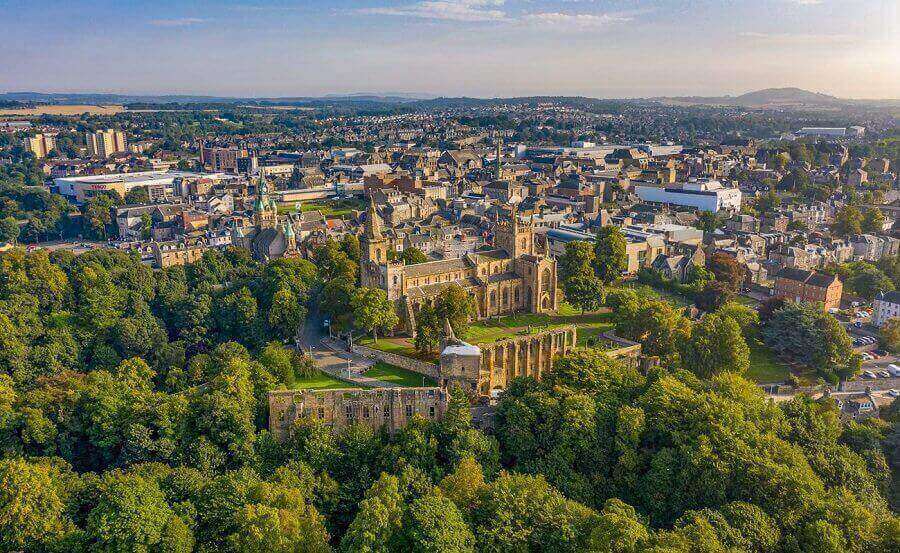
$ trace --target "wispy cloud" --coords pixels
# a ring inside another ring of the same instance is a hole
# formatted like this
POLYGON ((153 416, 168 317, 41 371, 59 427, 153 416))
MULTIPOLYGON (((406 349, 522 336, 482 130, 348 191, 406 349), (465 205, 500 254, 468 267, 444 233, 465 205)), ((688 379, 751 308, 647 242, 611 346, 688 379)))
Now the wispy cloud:
POLYGON ((528 13, 521 17, 522 22, 529 25, 569 29, 576 28, 593 28, 605 26, 610 24, 630 21, 634 18, 625 15, 611 14, 570 14, 558 12, 528 13))
MULTIPOLYGON (((594 28, 618 22, 629 21, 633 18, 625 14, 601 14, 550 12, 539 12, 514 15, 504 9, 505 0, 426 0, 405 6, 377 7, 358 9, 356 13, 371 15, 398 16, 440 20, 475 22, 503 22, 523 26, 536 26, 545 28, 574 29, 594 28)), ((568 0, 572 1, 590 1, 588 0, 568 0)))
POLYGON ((308 6, 297 6, 291 5, 287 6, 281 5, 264 5, 242 4, 237 4, 229 7, 228 9, 240 12, 276 12, 283 11, 281 12, 299 11, 308 9, 308 6))
POLYGON ((187 17, 183 18, 163 19, 150 20, 150 24, 155 26, 168 27, 183 27, 205 23, 208 20, 200 18, 187 17))
POLYGON ((738 36, 755 41, 776 44, 816 44, 847 43, 857 41, 858 37, 846 34, 814 34, 792 33, 769 33, 748 31, 746 32, 741 32, 738 36))
POLYGON ((818 5, 823 3, 823 0, 787 0, 788 2, 799 5, 807 5, 805 6, 814 5, 818 5))
POLYGON ((507 19, 507 13, 499 8, 503 6, 505 0, 430 0, 404 6, 364 8, 356 11, 363 14, 412 17, 428 19, 476 22, 479 21, 501 21, 507 19))

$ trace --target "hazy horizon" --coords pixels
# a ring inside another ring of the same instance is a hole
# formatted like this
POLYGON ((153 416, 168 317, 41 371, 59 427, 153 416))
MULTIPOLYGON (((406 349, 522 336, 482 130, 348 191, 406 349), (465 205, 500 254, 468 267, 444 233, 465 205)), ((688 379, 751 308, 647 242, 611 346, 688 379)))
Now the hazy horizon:
POLYGON ((151 5, 128 1, 94 0, 80 2, 1 0, 0 91, 19 92, 260 97, 318 96, 393 91, 439 96, 502 97, 541 95, 628 98, 659 96, 734 96, 765 88, 795 87, 844 98, 869 99, 900 99, 900 3, 890 0, 787 0, 735 1, 725 5, 713 0, 532 0, 338 0, 325 3, 309 0, 197 0, 189 2, 162 0, 151 5))

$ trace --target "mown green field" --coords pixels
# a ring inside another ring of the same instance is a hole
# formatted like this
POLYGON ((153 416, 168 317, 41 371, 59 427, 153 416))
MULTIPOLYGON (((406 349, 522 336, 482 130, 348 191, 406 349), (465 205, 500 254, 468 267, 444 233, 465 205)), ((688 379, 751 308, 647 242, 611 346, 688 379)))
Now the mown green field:
POLYGON ((316 375, 310 377, 294 380, 293 389, 325 389, 348 388, 354 388, 358 386, 339 380, 323 372, 319 371, 316 375))
MULTIPOLYGON (((318 201, 301 202, 300 212, 319 211, 326 217, 342 217, 351 215, 354 210, 361 210, 365 208, 364 203, 359 200, 316 200, 318 201)), ((288 202, 279 205, 278 210, 279 214, 297 213, 295 202, 288 202)))
POLYGON ((438 385, 434 380, 427 376, 382 362, 378 362, 363 374, 364 376, 376 379, 385 382, 407 387, 434 386, 438 385))

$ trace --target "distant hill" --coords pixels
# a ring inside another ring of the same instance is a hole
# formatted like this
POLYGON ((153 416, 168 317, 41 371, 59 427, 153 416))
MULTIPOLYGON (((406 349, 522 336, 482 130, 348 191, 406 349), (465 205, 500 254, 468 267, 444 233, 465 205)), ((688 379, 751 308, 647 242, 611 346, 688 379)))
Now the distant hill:
POLYGON ((343 110, 432 109, 456 109, 507 104, 532 105, 543 103, 560 103, 592 111, 616 112, 626 105, 654 102, 677 106, 737 106, 760 109, 840 110, 846 108, 888 108, 894 111, 900 109, 900 100, 860 100, 844 99, 796 88, 769 88, 740 95, 707 97, 698 96, 613 99, 555 96, 473 98, 469 97, 444 97, 418 93, 400 92, 366 92, 317 96, 261 97, 229 97, 206 95, 163 95, 92 93, 60 93, 12 92, 0 93, 0 104, 9 107, 30 107, 38 105, 124 105, 128 109, 149 109, 171 106, 164 109, 221 109, 236 105, 266 106, 300 106, 343 110))
POLYGON ((299 97, 228 97, 197 95, 156 95, 93 93, 49 93, 27 92, 0 93, 0 101, 49 104, 130 104, 135 103, 158 104, 208 104, 212 103, 231 104, 251 102, 263 104, 287 104, 321 102, 374 103, 403 103, 422 100, 433 99, 433 95, 413 93, 371 93, 333 94, 320 97, 303 96, 299 97))
POLYGON ((797 88, 771 88, 747 93, 734 98, 735 103, 739 105, 757 106, 782 104, 786 105, 809 104, 832 104, 841 102, 841 100, 833 96, 820 93, 812 92, 797 88))
POLYGON ((696 96, 682 97, 660 97, 651 99, 667 103, 682 104, 729 105, 751 107, 835 107, 845 103, 854 102, 850 100, 843 100, 830 95, 809 91, 794 87, 786 87, 784 88, 771 88, 750 92, 737 96, 703 97, 696 96))

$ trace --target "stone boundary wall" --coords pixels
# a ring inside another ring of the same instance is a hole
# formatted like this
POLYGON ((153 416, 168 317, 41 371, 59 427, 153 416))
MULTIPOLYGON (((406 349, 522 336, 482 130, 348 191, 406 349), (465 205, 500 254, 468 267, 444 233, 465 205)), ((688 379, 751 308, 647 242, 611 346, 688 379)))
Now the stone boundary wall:
POLYGON ((598 335, 603 339, 611 343, 614 347, 603 352, 612 358, 631 357, 639 357, 642 351, 642 347, 640 343, 634 342, 618 336, 611 331, 607 331, 598 335))
POLYGON ((354 344, 351 349, 352 352, 367 358, 376 360, 424 375, 434 379, 439 379, 439 369, 437 365, 400 355, 382 351, 367 347, 354 344))
POLYGON ((880 391, 894 389, 900 389, 900 377, 890 377, 892 378, 862 379, 840 382, 836 388, 829 385, 823 386, 810 386, 797 388, 786 384, 759 384, 765 393, 777 395, 789 395, 802 393, 811 394, 821 392, 828 388, 838 392, 865 392, 867 388, 873 391, 880 391))
POLYGON ((863 379, 841 382, 838 387, 838 391, 845 392, 863 392, 868 388, 874 391, 896 389, 900 389, 900 377, 893 377, 889 378, 863 379))

